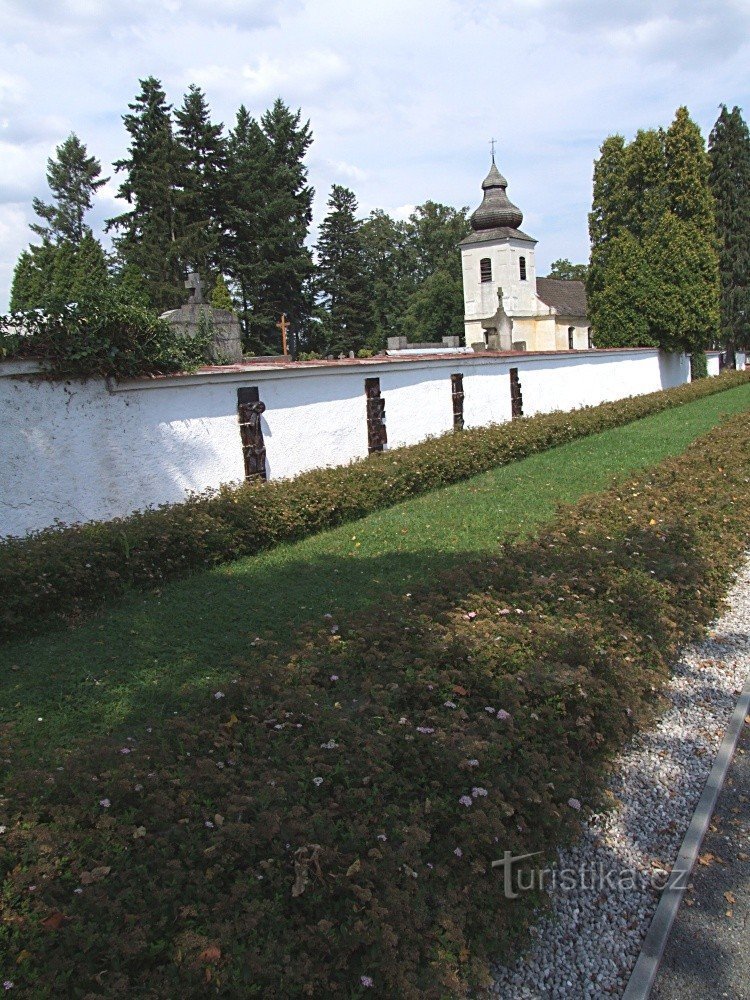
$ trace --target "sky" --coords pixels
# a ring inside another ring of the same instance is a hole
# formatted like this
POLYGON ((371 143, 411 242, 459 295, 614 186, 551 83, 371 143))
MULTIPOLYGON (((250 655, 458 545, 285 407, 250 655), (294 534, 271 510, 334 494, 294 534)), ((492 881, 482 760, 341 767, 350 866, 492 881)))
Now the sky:
POLYGON ((509 181, 508 195, 525 213, 523 229, 538 240, 537 265, 541 275, 556 257, 587 260, 592 167, 603 138, 617 131, 630 138, 638 128, 666 126, 683 103, 707 135, 723 102, 750 110, 750 0, 170 0, 0 0, 0 311, 6 308, 14 262, 31 239, 32 197, 47 198, 46 160, 71 131, 77 132, 111 179, 100 191, 88 222, 99 236, 103 220, 119 212, 113 163, 128 146, 121 118, 146 75, 159 77, 172 104, 179 105, 188 86, 196 82, 206 92, 214 118, 230 127, 241 102, 257 117, 279 96, 310 120, 315 140, 307 160, 316 195, 315 226, 321 221, 333 182, 353 188, 363 216, 379 207, 401 219, 425 199, 474 208, 481 200, 480 184, 490 164, 490 139, 497 139, 496 162, 509 181))

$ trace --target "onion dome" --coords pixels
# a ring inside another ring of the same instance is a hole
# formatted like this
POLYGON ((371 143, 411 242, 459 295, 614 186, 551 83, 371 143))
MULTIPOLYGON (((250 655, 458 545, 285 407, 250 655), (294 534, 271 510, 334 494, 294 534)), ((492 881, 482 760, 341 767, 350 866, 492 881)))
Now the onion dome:
POLYGON ((476 232, 505 227, 518 230, 523 220, 523 215, 519 208, 509 201, 506 192, 507 182, 497 168, 493 160, 492 166, 482 185, 484 195, 482 203, 469 218, 472 229, 476 232))

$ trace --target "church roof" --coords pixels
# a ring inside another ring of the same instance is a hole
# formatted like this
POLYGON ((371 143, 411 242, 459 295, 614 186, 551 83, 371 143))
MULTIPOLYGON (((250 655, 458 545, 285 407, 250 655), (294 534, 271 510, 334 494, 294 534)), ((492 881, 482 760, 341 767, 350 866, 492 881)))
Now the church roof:
POLYGON ((518 230, 523 220, 523 212, 509 200, 506 192, 507 181, 495 166, 494 158, 489 172, 482 184, 484 194, 482 203, 474 212, 470 218, 471 229, 476 233, 503 228, 518 230))
POLYGON ((557 313, 565 316, 586 318, 587 314, 587 299, 585 286, 582 281, 557 279, 548 277, 537 277, 536 282, 537 295, 546 305, 555 309, 557 313))
POLYGON ((537 240, 520 230, 504 226, 481 231, 472 231, 460 241, 459 245, 471 244, 485 242, 489 242, 502 239, 513 238, 536 244, 537 240))

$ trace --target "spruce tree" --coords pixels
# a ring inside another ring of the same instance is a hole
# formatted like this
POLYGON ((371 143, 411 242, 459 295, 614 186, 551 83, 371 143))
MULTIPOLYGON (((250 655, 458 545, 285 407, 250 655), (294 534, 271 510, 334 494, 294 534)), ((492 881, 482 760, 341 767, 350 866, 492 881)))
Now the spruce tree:
POLYGON ((55 200, 50 204, 35 197, 32 204, 35 212, 45 224, 31 224, 32 231, 53 244, 66 239, 74 246, 78 246, 89 230, 84 221, 86 213, 91 209, 94 194, 109 178, 101 178, 101 163, 93 156, 89 156, 86 147, 74 132, 56 149, 56 158, 47 160, 47 181, 55 200))
POLYGON ((342 352, 357 351, 365 345, 373 329, 369 307, 370 303, 364 266, 364 253, 360 235, 361 223, 356 219, 357 203, 354 193, 341 185, 333 184, 328 203, 328 212, 321 226, 317 249, 318 260, 317 271, 318 287, 324 311, 325 352, 336 354, 342 352))
POLYGON ((51 243, 46 242, 39 246, 31 246, 20 254, 14 271, 11 288, 9 306, 11 312, 22 312, 45 307, 47 298, 52 287, 52 276, 55 248, 51 243))
POLYGON ((270 225, 269 210, 271 163, 270 143, 258 123, 242 105, 237 114, 235 126, 229 135, 227 179, 224 214, 226 228, 223 255, 224 270, 241 304, 239 315, 246 345, 254 350, 267 351, 278 317, 273 316, 270 309, 263 309, 264 320, 257 318, 267 293, 265 248, 265 239, 270 225), (256 332, 266 334, 265 340, 255 336, 256 332))
POLYGON ((286 313, 293 325, 296 336, 302 341, 307 335, 313 304, 311 280, 314 268, 311 253, 305 242, 311 221, 314 190, 307 182, 308 173, 304 158, 312 142, 309 122, 302 123, 300 110, 294 113, 278 98, 272 107, 261 117, 261 128, 269 147, 269 169, 262 185, 265 203, 259 246, 259 285, 257 298, 252 302, 248 325, 251 341, 255 339, 267 349, 280 350, 280 337, 275 325, 281 313, 286 313))
POLYGON ((170 105, 159 81, 152 76, 140 81, 141 91, 122 120, 131 139, 127 157, 115 162, 115 170, 125 175, 117 194, 132 206, 128 211, 108 221, 107 229, 114 229, 118 234, 114 241, 123 267, 130 265, 141 272, 150 307, 162 310, 179 305, 184 299, 184 279, 183 250, 184 228, 181 185, 185 171, 184 153, 173 135, 170 105))
POLYGON ((196 270, 207 282, 221 269, 222 258, 227 179, 227 142, 223 134, 223 125, 211 123, 209 106, 203 93, 197 86, 191 85, 184 98, 182 107, 175 112, 177 142, 181 148, 180 162, 183 170, 181 207, 184 232, 182 244, 183 261, 190 270, 196 270))
POLYGON ((721 341, 726 345, 729 363, 734 366, 734 352, 736 348, 750 348, 750 133, 739 108, 735 106, 730 113, 724 104, 709 138, 710 182, 715 202, 715 210, 721 285, 721 341))

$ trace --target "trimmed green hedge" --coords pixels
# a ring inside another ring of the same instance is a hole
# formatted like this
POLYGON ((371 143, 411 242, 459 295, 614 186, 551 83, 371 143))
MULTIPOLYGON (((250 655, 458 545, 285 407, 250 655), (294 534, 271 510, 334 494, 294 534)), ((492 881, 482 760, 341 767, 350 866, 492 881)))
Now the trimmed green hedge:
POLYGON ((52 622, 69 621, 134 587, 146 587, 330 528, 414 496, 564 443, 645 417, 750 381, 750 372, 728 372, 718 377, 672 389, 569 412, 559 412, 432 439, 416 445, 393 450, 344 467, 311 471, 293 479, 230 487, 120 519, 45 530, 23 538, 0 541, 0 637, 38 630, 52 622))
POLYGON ((678 646, 699 634, 715 614, 749 539, 750 413, 695 441, 686 452, 566 511, 535 538, 505 543, 498 552, 335 624, 328 620, 299 637, 291 653, 250 644, 222 691, 201 689, 183 700, 179 715, 128 721, 122 735, 92 740, 60 756, 58 768, 41 772, 19 754, 7 784, 0 853, 4 915, 0 939, 17 993, 24 996, 253 997, 431 1000, 470 995, 486 982, 491 961, 515 955, 546 894, 523 892, 514 900, 503 896, 503 874, 492 861, 540 851, 540 868, 578 829, 580 815, 601 809, 607 763, 633 732, 652 718, 678 646))

